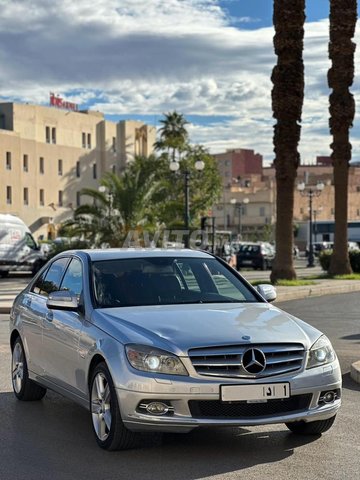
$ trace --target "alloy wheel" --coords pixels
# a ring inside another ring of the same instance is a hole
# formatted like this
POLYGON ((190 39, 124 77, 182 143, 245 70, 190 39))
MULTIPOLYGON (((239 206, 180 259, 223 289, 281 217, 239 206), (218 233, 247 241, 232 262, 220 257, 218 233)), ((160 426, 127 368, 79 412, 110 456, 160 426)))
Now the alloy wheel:
POLYGON ((110 432, 112 419, 111 410, 111 395, 109 383, 103 373, 98 372, 93 381, 91 393, 91 407, 92 419, 95 432, 100 441, 105 441, 108 437, 110 432))
POLYGON ((20 342, 17 342, 14 347, 12 358, 12 381, 14 390, 18 395, 21 391, 23 386, 24 370, 24 354, 23 349, 20 342))

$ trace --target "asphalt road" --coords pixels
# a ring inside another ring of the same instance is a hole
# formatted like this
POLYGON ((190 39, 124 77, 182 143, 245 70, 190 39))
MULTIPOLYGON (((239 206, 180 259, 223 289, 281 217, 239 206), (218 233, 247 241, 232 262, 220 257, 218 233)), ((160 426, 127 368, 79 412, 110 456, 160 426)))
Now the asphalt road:
POLYGON ((349 378, 350 363, 359 357, 360 349, 359 294, 351 294, 311 298, 288 302, 280 306, 324 331, 332 341, 340 358, 344 374, 343 406, 332 429, 321 437, 304 438, 293 435, 282 425, 259 427, 198 431, 185 435, 143 436, 138 448, 130 451, 107 453, 97 447, 91 430, 89 414, 83 409, 55 394, 49 392, 41 402, 23 403, 16 401, 11 391, 9 372, 10 354, 7 344, 8 328, 6 315, 0 315, 0 423, 1 429, 0 480, 39 480, 94 479, 104 480, 121 479, 141 480, 153 479, 176 480, 221 479, 318 480, 358 480, 360 476, 360 386, 349 378))

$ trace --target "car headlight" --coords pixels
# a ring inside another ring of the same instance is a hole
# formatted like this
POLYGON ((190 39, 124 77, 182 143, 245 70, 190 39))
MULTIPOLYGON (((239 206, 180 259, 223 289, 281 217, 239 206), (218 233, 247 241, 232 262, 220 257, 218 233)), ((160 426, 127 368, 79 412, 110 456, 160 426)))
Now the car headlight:
POLYGON ((128 360, 133 367, 138 370, 157 373, 176 375, 189 375, 180 359, 176 356, 170 353, 153 347, 140 345, 126 345, 125 349, 128 360))
POLYGON ((335 360, 336 356, 335 352, 328 338, 324 334, 314 343, 310 350, 306 368, 308 369, 327 364, 332 362, 335 360))

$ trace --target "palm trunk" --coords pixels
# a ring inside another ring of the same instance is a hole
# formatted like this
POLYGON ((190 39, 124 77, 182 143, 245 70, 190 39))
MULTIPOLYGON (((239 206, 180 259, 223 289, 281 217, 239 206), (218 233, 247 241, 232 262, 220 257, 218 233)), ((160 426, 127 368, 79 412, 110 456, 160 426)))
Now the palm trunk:
POLYGON ((274 143, 276 178, 277 204, 276 236, 276 254, 271 275, 271 280, 274 284, 278 279, 295 279, 296 275, 293 263, 293 214, 295 181, 300 158, 297 147, 300 139, 301 126, 300 126, 304 93, 304 70, 302 54, 303 48, 305 13, 305 0, 274 0, 274 11, 273 20, 275 29, 274 46, 278 61, 272 73, 272 81, 274 85, 272 92, 273 117, 278 121, 274 128, 274 143))
POLYGON ((354 55, 356 46, 351 40, 354 36, 357 18, 357 0, 330 0, 330 32, 329 55, 332 65, 328 73, 328 84, 333 90, 330 96, 330 131, 333 137, 332 150, 332 158, 334 169, 335 207, 335 234, 334 249, 330 264, 329 273, 335 275, 352 273, 348 255, 347 234, 348 208, 348 171, 351 158, 351 144, 349 140, 349 131, 352 126, 355 113, 355 104, 353 96, 349 89, 353 82, 354 76, 354 55))

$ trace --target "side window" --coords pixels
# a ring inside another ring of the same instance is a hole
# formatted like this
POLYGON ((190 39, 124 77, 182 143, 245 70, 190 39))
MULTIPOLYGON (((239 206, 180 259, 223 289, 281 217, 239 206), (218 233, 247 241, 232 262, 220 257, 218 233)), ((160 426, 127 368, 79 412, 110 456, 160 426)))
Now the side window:
POLYGON ((79 297, 82 291, 82 284, 83 280, 82 267, 80 260, 73 258, 70 263, 68 267, 61 283, 60 290, 66 290, 79 297))
POLYGON ((68 262, 69 258, 65 257, 59 259, 52 263, 46 274, 41 286, 40 294, 46 296, 47 296, 51 293, 60 289, 60 283, 64 272, 68 262))
POLYGON ((40 294, 42 290, 44 282, 45 277, 48 271, 48 269, 46 269, 39 277, 34 285, 31 290, 33 292, 37 294, 40 294))
POLYGON ((32 235, 27 232, 25 234, 25 242, 27 246, 34 250, 38 249, 37 248, 37 245, 32 236, 32 235))
POLYGON ((186 283, 186 285, 189 290, 196 291, 200 292, 200 288, 195 276, 190 265, 186 261, 184 262, 177 262, 177 265, 186 283))

